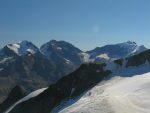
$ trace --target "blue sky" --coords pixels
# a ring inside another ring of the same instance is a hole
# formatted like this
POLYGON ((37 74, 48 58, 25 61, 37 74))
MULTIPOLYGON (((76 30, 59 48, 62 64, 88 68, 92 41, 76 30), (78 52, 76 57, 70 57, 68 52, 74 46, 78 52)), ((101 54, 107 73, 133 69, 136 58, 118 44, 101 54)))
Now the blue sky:
POLYGON ((92 49, 97 46, 101 46, 107 44, 122 42, 130 40, 146 46, 150 48, 150 4, 150 0, 0 0, 0 47, 2 47, 8 43, 14 43, 23 40, 27 40, 31 41, 38 46, 52 39, 63 40, 67 41, 84 50, 88 50, 92 49))

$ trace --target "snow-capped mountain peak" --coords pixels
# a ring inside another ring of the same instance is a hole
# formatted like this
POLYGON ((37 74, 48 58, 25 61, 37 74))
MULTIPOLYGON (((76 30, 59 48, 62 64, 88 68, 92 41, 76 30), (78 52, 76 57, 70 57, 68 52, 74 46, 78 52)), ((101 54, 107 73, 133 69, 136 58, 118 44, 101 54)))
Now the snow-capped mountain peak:
POLYGON ((81 52, 81 50, 80 50, 72 45, 72 44, 69 43, 64 41, 50 40, 50 41, 42 45, 40 49, 43 54, 47 55, 47 52, 48 54, 50 50, 59 51, 67 51, 71 50, 77 52, 81 52))
POLYGON ((119 48, 126 49, 128 54, 124 57, 126 57, 140 53, 148 49, 143 45, 139 45, 135 42, 130 41, 126 41, 128 42, 120 43, 117 45, 121 47, 119 48))
POLYGON ((107 59, 105 60, 110 59, 108 60, 113 60, 122 58, 134 55, 144 51, 148 49, 145 46, 141 45, 140 46, 134 42, 130 41, 128 41, 126 42, 116 44, 108 45, 102 47, 98 47, 92 50, 87 52, 90 56, 91 59, 95 59, 95 61, 103 61, 100 59, 104 59, 106 58, 102 58, 98 56, 102 56, 104 53, 106 57, 107 55, 107 59))
POLYGON ((130 40, 127 41, 119 44, 127 43, 125 44, 136 45, 137 45, 137 43, 133 41, 128 41, 130 40))
POLYGON ((9 44, 5 46, 2 50, 3 54, 7 54, 9 50, 9 52, 9 54, 11 50, 11 53, 15 54, 19 56, 25 55, 25 54, 29 53, 34 54, 38 52, 39 50, 33 43, 26 40, 24 41, 23 41, 13 44, 9 44))

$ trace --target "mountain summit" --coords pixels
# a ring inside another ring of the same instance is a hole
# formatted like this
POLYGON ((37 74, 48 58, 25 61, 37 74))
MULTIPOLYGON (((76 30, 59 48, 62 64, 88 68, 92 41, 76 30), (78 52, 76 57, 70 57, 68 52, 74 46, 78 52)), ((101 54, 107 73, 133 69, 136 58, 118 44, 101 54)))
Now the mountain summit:
POLYGON ((42 45, 40 49, 43 54, 49 59, 55 59, 52 57, 57 57, 62 58, 67 61, 69 62, 70 61, 76 63, 74 62, 79 63, 80 63, 79 53, 83 52, 82 51, 76 47, 69 43, 64 41, 60 41, 52 40, 46 43, 47 44, 42 45))
POLYGON ((58 64, 58 68, 66 67, 70 68, 71 67, 75 67, 75 68, 79 66, 82 62, 81 57, 80 59, 80 54, 82 51, 76 47, 69 43, 64 41, 60 41, 52 40, 50 41, 45 44, 41 46, 40 50, 43 55, 48 59, 54 62, 56 63, 54 64, 58 64))
POLYGON ((103 61, 108 60, 106 61, 110 60, 114 60, 126 57, 134 55, 144 51, 148 49, 146 47, 142 45, 140 46, 136 44, 137 43, 130 41, 128 41, 126 42, 116 44, 108 45, 101 47, 96 47, 96 48, 92 50, 87 52, 90 56, 90 59, 93 59, 95 61, 103 61))
POLYGON ((1 51, 1 55, 4 56, 20 56, 25 55, 31 53, 29 54, 34 54, 38 52, 39 52, 38 46, 37 48, 33 43, 26 40, 24 41, 22 41, 15 44, 9 44, 4 47, 1 51))

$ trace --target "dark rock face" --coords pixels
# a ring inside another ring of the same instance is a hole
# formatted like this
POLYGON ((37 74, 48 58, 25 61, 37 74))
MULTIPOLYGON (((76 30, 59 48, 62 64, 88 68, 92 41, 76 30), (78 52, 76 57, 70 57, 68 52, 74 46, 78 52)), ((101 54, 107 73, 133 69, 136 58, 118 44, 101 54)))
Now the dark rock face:
POLYGON ((123 64, 123 59, 117 59, 119 60, 115 60, 114 63, 118 64, 120 66, 124 65, 123 64))
POLYGON ((128 61, 126 65, 126 67, 133 66, 138 66, 145 63, 146 61, 150 62, 150 50, 148 50, 146 51, 141 53, 125 59, 128 61))
POLYGON ((0 105, 0 113, 4 112, 5 110, 9 108, 9 107, 20 99, 27 95, 27 92, 19 86, 15 86, 12 90, 8 96, 8 98, 1 104, 0 105))
POLYGON ((82 64, 79 69, 72 73, 67 76, 64 77, 58 81, 54 84, 49 86, 49 88, 42 93, 36 97, 33 98, 18 105, 9 113, 50 113, 51 110, 63 100, 68 98, 72 98, 78 96, 90 88, 91 88, 98 83, 104 78, 108 76, 111 72, 109 70, 105 71, 104 72, 103 67, 106 65, 104 64, 82 64))
POLYGON ((0 53, 0 58, 4 57, 8 56, 6 57, 13 56, 19 56, 11 50, 6 46, 0 51, 1 55, 0 53))
POLYGON ((12 59, 8 59, 8 60, 2 63, 0 63, 0 68, 2 68, 4 69, 0 71, 0 96, 6 96, 2 98, 5 98, 10 90, 17 84, 21 86, 27 90, 29 92, 30 92, 39 88, 48 86, 50 84, 56 82, 57 79, 58 81, 59 76, 63 75, 63 72, 60 70, 58 71, 54 64, 45 58, 40 54, 38 54, 33 55, 29 55, 13 57, 12 59))
MULTIPOLYGON (((82 51, 71 44, 64 41, 60 41, 52 40, 51 41, 41 46, 40 51, 41 49, 42 54, 55 63, 59 69, 62 68, 67 71, 68 70, 72 70, 72 71, 79 67, 81 65, 82 61, 80 55, 80 54, 82 51)), ((67 74, 71 72, 71 71, 67 73, 65 74, 67 74)))

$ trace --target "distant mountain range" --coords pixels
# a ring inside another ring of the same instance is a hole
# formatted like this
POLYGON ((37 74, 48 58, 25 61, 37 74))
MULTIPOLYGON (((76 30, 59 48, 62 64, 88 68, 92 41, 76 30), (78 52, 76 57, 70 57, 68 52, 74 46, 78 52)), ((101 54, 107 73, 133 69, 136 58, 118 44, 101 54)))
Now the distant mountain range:
MULTIPOLYGON (((133 56, 142 52, 147 51, 147 48, 143 46, 139 46, 134 42, 129 41, 127 42, 111 45, 107 45, 102 47, 98 47, 90 51, 84 52, 68 42, 52 40, 42 45, 40 48, 36 47, 33 43, 28 41, 24 41, 14 44, 9 44, 3 47, 0 51, 0 97, 1 103, 6 97, 12 88, 17 85, 23 88, 28 93, 37 89, 41 88, 46 87, 49 85, 57 83, 57 81, 64 78, 65 80, 64 76, 65 76, 74 71, 75 75, 75 77, 73 74, 73 78, 69 78, 69 79, 73 80, 74 76, 77 80, 79 79, 79 83, 76 83, 80 84, 80 80, 78 77, 76 78, 78 71, 75 71, 78 68, 81 72, 83 71, 79 67, 83 68, 85 66, 86 68, 86 65, 82 65, 84 63, 92 62, 103 63, 107 63, 111 62, 115 60, 115 61, 121 63, 117 59, 127 58, 133 56)), ((103 77, 98 78, 95 76, 96 78, 90 78, 92 79, 90 80, 95 79, 99 80, 97 82, 93 81, 93 83, 90 83, 86 86, 83 86, 83 90, 80 85, 79 86, 82 90, 83 91, 78 91, 80 92, 75 95, 77 95, 89 88, 102 79, 103 77)), ((93 69, 87 67, 90 71, 86 72, 92 74, 93 69)), ((60 97, 59 101, 67 97, 65 94, 65 97, 60 97)), ((92 67, 95 68, 98 66, 94 64, 93 63, 92 67)), ((97 73, 102 72, 102 68, 101 70, 97 70, 96 74, 97 73)), ((70 82, 67 80, 67 85, 71 85, 70 82)), ((87 81, 87 78, 83 79, 83 80, 87 81)), ((68 80, 68 76, 65 78, 68 80)), ((67 95, 71 93, 67 93, 66 91, 67 95)), ((50 91, 53 90, 52 88, 50 91)))
POLYGON ((127 41, 127 42, 110 45, 106 45, 101 47, 96 47, 95 49, 85 52, 84 52, 78 48, 68 42, 52 40, 44 44, 39 48, 35 46, 32 42, 27 41, 23 41, 15 44, 9 44, 2 48, 0 52, 0 59, 5 58, 17 56, 33 55, 37 54, 41 54, 47 58, 47 59, 55 61, 55 59, 60 59, 67 63, 76 63, 76 65, 82 64, 80 63, 83 62, 84 58, 87 59, 87 58, 87 56, 89 60, 95 61, 103 59, 109 60, 113 60, 122 58, 127 57, 132 55, 137 54, 146 50, 148 49, 143 45, 138 46, 135 42, 127 41))
POLYGON ((0 52, 0 93, 1 101, 3 100, 10 90, 11 89, 16 85, 20 85, 29 92, 34 90, 38 88, 45 87, 50 84, 54 83, 59 79, 65 75, 73 71, 80 66, 82 62, 79 53, 82 51, 73 46, 73 45, 63 41, 57 41, 53 40, 43 45, 40 49, 36 47, 33 43, 28 41, 24 41, 14 44, 9 44, 2 48, 0 52))

